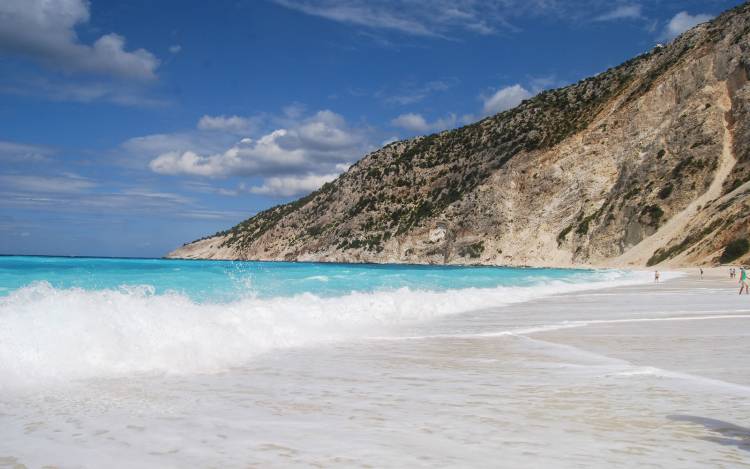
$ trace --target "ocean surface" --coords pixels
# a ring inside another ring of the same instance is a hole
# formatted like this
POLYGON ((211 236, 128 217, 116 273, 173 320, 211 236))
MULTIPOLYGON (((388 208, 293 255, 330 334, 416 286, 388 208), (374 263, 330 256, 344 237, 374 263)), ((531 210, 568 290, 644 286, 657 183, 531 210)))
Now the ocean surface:
POLYGON ((619 271, 513 268, 221 261, 5 256, 0 258, 0 388, 145 373, 175 374, 217 372, 243 364, 257 355, 278 349, 333 342, 362 337, 387 335, 405 327, 428 323, 437 317, 515 303, 556 293, 643 281, 643 276, 619 271))
POLYGON ((750 379, 741 359, 748 342, 744 326, 750 307, 732 291, 697 289, 670 290, 670 283, 654 285, 651 272, 471 267, 448 267, 34 257, 0 257, 0 466, 55 467, 546 467, 745 467, 744 449, 707 440, 705 426, 749 417, 750 379))
POLYGON ((415 291, 437 292, 470 288, 524 287, 544 285, 554 281, 572 284, 597 282, 606 279, 622 278, 624 273, 616 271, 598 271, 578 269, 497 268, 483 267, 314 263, 190 260, 0 256, 0 295, 7 295, 16 290, 40 282, 45 282, 55 289, 79 289, 87 291, 144 289, 153 295, 180 294, 198 303, 227 303, 248 298, 274 298, 313 294, 319 297, 339 297, 355 293, 369 293, 386 292, 406 288, 415 291))

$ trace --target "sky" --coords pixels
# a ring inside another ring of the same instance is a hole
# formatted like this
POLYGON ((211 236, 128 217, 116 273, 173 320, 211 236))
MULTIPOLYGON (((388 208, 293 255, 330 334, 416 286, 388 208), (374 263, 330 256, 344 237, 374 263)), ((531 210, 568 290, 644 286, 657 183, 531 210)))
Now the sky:
POLYGON ((230 227, 264 209, 303 196, 347 169, 352 163, 389 142, 458 127, 512 107, 543 90, 563 86, 615 66, 742 2, 719 0, 451 0, 158 0, 1 0, 0 5, 0 254, 159 257, 182 244, 230 227))

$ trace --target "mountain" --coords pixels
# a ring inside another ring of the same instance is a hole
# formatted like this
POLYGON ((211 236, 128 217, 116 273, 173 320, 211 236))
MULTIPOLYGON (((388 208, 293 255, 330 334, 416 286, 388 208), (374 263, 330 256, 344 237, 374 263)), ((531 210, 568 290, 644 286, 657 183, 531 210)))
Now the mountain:
POLYGON ((637 266, 662 264, 679 265, 747 259, 750 215, 750 4, 744 4, 688 31, 672 42, 568 87, 542 92, 514 108, 459 129, 392 143, 364 157, 335 180, 299 200, 264 211, 226 231, 182 246, 167 257, 229 259, 557 266, 580 265, 637 266))

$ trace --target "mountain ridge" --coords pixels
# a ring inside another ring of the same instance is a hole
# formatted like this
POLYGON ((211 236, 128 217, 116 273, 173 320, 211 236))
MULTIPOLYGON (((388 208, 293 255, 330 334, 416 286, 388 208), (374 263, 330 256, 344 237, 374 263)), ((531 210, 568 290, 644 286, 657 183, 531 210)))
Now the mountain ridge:
POLYGON ((311 261, 558 266, 587 265, 631 266, 715 263, 729 244, 750 232, 750 9, 746 3, 690 30, 666 46, 656 48, 597 75, 562 88, 545 91, 514 108, 460 128, 392 143, 365 156, 338 178, 299 200, 267 209, 224 232, 184 245, 166 257, 311 261))

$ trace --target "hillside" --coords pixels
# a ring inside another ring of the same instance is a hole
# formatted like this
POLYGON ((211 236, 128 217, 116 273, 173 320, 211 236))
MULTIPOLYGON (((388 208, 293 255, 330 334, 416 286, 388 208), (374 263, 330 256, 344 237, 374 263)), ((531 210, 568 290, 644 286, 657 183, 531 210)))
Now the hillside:
POLYGON ((716 263, 731 242, 741 259, 749 260, 740 238, 747 239, 750 227, 750 7, 747 3, 685 33, 671 43, 571 86, 544 92, 516 107, 463 128, 390 144, 364 157, 337 179, 298 201, 268 209, 225 232, 182 246, 167 257, 318 261, 530 265, 634 265, 716 263))

